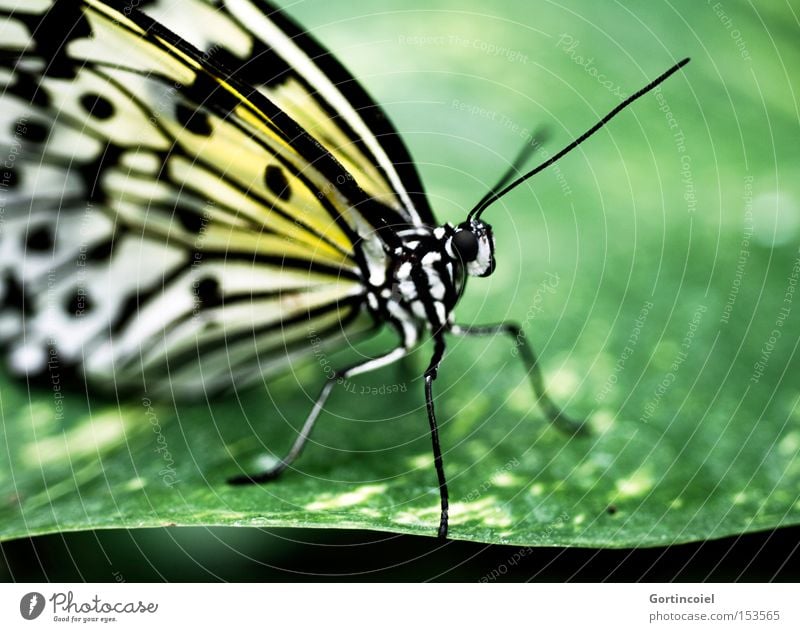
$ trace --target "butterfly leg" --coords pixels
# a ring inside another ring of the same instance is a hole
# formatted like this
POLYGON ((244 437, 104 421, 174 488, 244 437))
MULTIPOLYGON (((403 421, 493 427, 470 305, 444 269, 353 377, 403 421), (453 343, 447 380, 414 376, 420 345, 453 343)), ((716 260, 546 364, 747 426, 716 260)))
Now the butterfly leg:
POLYGON ((424 375, 425 381, 425 392, 427 411, 430 427, 435 466, 438 478, 441 504, 440 521, 438 532, 438 538, 447 538, 448 526, 449 497, 446 478, 444 470, 432 391, 432 383, 437 378, 439 364, 444 354, 445 348, 444 337, 440 334, 434 338, 435 345, 433 357, 424 375))
POLYGON ((487 336, 499 334, 507 335, 513 339, 517 351, 527 370, 534 391, 538 397, 538 403, 547 416, 550 422, 560 429, 570 434, 582 434, 586 431, 584 423, 575 421, 565 414, 548 396, 537 357, 528 341, 523 329, 515 323, 506 322, 497 324, 482 326, 463 326, 455 325, 449 330, 452 334, 460 336, 487 336))
POLYGON ((287 455, 274 466, 262 472, 251 475, 242 475, 229 479, 228 483, 232 485, 241 485, 263 483, 277 478, 300 455, 310 436, 316 421, 326 402, 334 386, 351 377, 383 367, 403 357, 407 353, 407 349, 403 347, 398 347, 383 355, 333 373, 325 383, 312 408, 299 434, 287 455))

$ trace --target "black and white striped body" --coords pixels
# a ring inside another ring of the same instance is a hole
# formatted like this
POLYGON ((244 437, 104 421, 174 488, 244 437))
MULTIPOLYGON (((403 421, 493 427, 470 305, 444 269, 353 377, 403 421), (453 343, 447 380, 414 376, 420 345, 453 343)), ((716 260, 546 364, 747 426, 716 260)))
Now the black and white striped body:
POLYGON ((450 330, 454 322, 453 311, 463 291, 467 275, 482 276, 494 268, 494 246, 491 228, 483 222, 470 222, 455 227, 449 223, 436 228, 425 226, 400 230, 392 234, 394 245, 382 244, 380 250, 374 247, 364 249, 367 273, 365 281, 368 288, 366 295, 367 306, 377 323, 389 323, 398 331, 404 349, 411 349, 427 337, 450 330), (464 236, 475 246, 469 253, 458 245, 464 236))
POLYGON ((387 268, 387 278, 381 286, 373 286, 367 296, 368 304, 380 321, 390 323, 396 328, 405 347, 409 349, 417 345, 427 332, 435 332, 448 327, 452 322, 452 311, 458 299, 458 288, 463 281, 463 267, 447 254, 442 240, 436 238, 434 230, 414 229, 398 233, 403 245, 393 252, 387 268))

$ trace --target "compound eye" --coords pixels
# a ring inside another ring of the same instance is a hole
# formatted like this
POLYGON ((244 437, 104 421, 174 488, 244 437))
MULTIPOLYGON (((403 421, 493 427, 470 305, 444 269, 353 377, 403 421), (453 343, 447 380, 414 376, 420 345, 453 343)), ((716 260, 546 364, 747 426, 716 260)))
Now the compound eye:
POLYGON ((464 262, 473 262, 477 258, 479 249, 478 239, 473 232, 466 230, 461 230, 454 235, 453 240, 453 246, 456 251, 464 262))

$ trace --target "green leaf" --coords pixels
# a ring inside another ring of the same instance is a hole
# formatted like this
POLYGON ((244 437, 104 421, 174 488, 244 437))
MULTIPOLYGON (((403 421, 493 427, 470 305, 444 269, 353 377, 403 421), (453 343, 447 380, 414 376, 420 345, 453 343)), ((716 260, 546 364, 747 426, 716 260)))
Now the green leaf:
MULTIPOLYGON (((797 376, 800 192, 797 171, 798 76, 788 74, 800 61, 788 8, 725 7, 726 15, 703 3, 627 7, 585 3, 578 14, 550 5, 465 8, 462 3, 439 1, 433 11, 364 15, 363 7, 309 1, 291 10, 352 68, 396 120, 419 163, 439 218, 457 222, 504 168, 535 121, 549 127, 551 154, 630 93, 687 54, 691 64, 570 156, 486 212, 498 243, 498 270, 490 279, 472 279, 457 313, 461 323, 521 320, 540 356, 552 396, 572 415, 589 419, 591 436, 575 439, 546 426, 509 339, 453 339, 435 386, 452 507, 451 538, 498 543, 616 547, 663 545, 800 523, 800 391, 797 376)), ((303 457, 279 481, 257 487, 230 487, 225 479, 260 467, 289 448, 325 376, 318 358, 295 366, 291 374, 234 398, 188 403, 101 400, 66 386, 55 368, 51 387, 33 389, 4 377, 0 394, 0 537, 7 539, 68 530, 169 525, 217 525, 363 528, 434 536, 438 519, 438 499, 420 378, 430 349, 426 346, 398 366, 355 379, 333 393, 303 457)), ((394 341, 386 334, 361 348, 376 353, 394 341)), ((331 363, 345 363, 352 352, 331 354, 331 363)))

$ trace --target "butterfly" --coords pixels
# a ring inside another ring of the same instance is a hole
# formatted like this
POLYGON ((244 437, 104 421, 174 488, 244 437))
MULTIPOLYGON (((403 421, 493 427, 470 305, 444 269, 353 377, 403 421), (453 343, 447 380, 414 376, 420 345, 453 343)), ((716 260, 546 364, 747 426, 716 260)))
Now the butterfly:
POLYGON ((283 370, 291 360, 311 355, 310 337, 334 346, 387 327, 397 334, 398 343, 382 355, 333 371, 325 382, 288 454, 269 470, 230 479, 233 484, 260 483, 276 478, 299 456, 335 384, 389 365, 430 339, 434 350, 424 377, 424 393, 440 497, 439 537, 448 534, 448 494, 432 391, 448 336, 509 336, 516 342, 541 406, 551 421, 573 433, 581 429, 548 398, 536 355, 519 327, 511 323, 484 326, 458 325, 453 314, 469 277, 487 277, 495 269, 495 244, 491 226, 480 218, 490 205, 588 138, 621 110, 683 66, 684 59, 620 105, 549 160, 524 174, 520 170, 532 151, 527 146, 500 180, 458 225, 437 223, 409 152, 381 108, 333 56, 285 14, 261 0, 24 0, 0 0, 0 123, 2 222, 0 237, 0 336, 11 372, 26 379, 46 378, 54 366, 95 389, 188 398, 243 387, 283 370))

